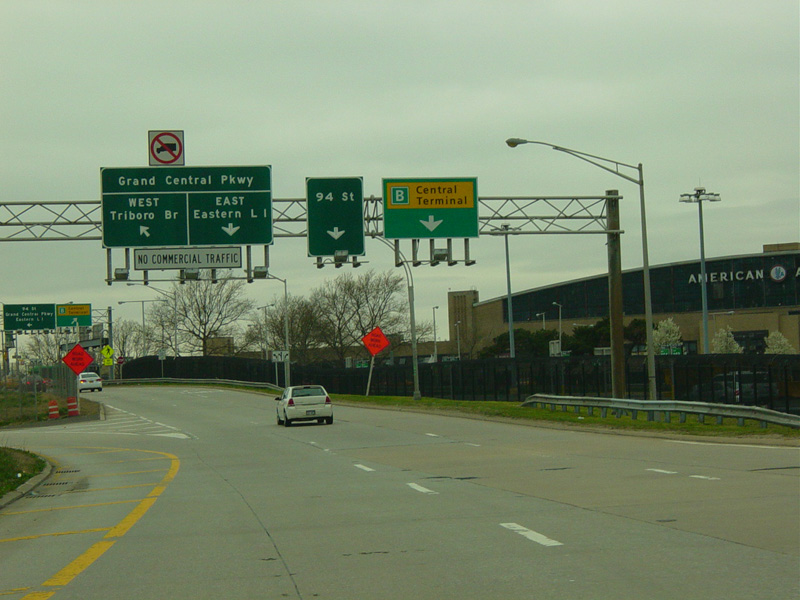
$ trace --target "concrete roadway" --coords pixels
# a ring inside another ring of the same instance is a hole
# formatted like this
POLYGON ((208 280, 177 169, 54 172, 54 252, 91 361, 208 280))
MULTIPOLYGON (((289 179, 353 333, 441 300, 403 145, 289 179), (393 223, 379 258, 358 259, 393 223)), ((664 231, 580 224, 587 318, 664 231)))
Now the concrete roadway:
POLYGON ((56 470, 35 491, 0 510, 0 595, 4 600, 192 598, 259 599, 557 599, 583 600, 792 599, 800 596, 800 448, 703 443, 543 428, 454 417, 336 406, 334 425, 276 426, 273 400, 262 395, 214 389, 169 387, 111 388, 91 397, 107 404, 107 420, 0 431, 1 444, 33 450, 49 458, 56 470))

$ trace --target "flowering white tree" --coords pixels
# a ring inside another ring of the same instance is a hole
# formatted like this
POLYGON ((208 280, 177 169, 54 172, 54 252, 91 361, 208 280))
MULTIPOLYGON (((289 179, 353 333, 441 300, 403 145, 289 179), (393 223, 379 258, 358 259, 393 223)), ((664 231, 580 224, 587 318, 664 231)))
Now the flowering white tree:
POLYGON ((682 335, 679 327, 672 318, 668 318, 659 322, 653 332, 654 353, 659 354, 664 346, 665 347, 680 345, 682 340, 682 335))
POLYGON ((793 347, 785 336, 778 331, 773 331, 766 337, 766 343, 765 354, 798 354, 797 350, 793 347))
POLYGON ((711 352, 717 354, 739 354, 743 353, 743 347, 735 341, 731 328, 729 326, 725 329, 721 329, 716 332, 712 341, 711 342, 711 352))

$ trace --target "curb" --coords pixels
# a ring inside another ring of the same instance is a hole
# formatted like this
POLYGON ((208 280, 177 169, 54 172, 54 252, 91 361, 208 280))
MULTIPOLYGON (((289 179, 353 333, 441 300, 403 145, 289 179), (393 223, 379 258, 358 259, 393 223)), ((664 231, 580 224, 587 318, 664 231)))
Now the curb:
POLYGON ((0 498, 0 510, 16 501, 20 498, 34 490, 46 480, 50 477, 54 469, 53 465, 48 461, 39 455, 46 463, 45 467, 42 472, 27 481, 14 490, 10 491, 0 498))

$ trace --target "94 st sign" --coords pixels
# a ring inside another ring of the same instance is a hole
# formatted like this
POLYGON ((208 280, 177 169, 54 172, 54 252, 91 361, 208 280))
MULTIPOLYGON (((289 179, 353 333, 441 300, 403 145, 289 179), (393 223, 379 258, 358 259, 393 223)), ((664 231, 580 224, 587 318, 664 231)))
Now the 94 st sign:
POLYGON ((104 247, 144 247, 271 244, 273 239, 271 201, 271 166, 234 166, 230 167, 202 167, 106 168, 101 170, 102 188, 102 236, 104 247))

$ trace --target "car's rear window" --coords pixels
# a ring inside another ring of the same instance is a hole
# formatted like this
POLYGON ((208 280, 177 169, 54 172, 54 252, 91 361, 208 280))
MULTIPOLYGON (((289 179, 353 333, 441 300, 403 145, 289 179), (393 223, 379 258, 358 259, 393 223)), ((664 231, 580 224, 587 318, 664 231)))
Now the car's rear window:
POLYGON ((302 397, 318 396, 325 395, 324 388, 317 386, 308 386, 310 387, 296 388, 294 389, 292 395, 297 398, 302 397))

